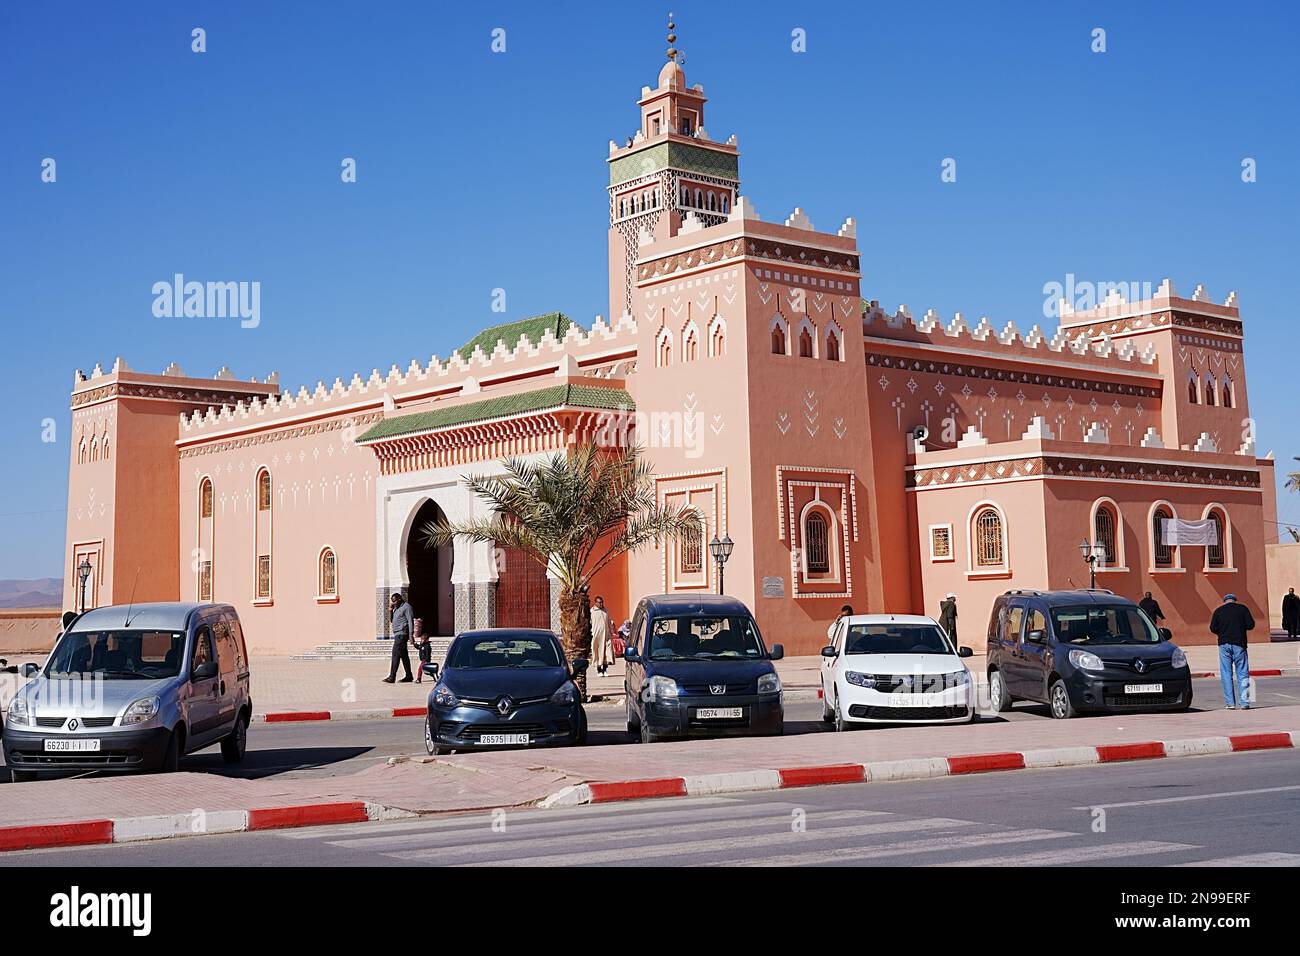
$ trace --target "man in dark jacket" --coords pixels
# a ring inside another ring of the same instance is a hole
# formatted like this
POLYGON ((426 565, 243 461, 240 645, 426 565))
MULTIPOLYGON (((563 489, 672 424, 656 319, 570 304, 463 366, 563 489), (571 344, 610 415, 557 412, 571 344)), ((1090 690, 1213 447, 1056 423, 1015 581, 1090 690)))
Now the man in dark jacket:
POLYGON ((383 682, 395 683, 399 663, 404 667, 405 675, 401 682, 413 682, 408 646, 413 630, 413 613, 409 604, 405 602, 400 593, 394 593, 390 600, 391 635, 393 640, 390 674, 383 682))
POLYGON ((1290 640, 1296 640, 1300 635, 1300 596, 1296 595, 1294 588, 1290 588, 1287 594, 1282 598, 1282 624, 1290 640))
POLYGON ((1138 605, 1158 627, 1165 618, 1163 612, 1157 600, 1153 597, 1151 592, 1147 591, 1142 599, 1138 603, 1138 605))
POLYGON ((1222 605, 1215 610, 1210 623, 1210 630, 1217 636, 1219 648, 1220 674, 1226 709, 1232 710, 1238 707, 1243 710, 1250 708, 1249 677, 1247 650, 1247 633, 1255 627, 1255 622, 1248 608, 1238 603, 1234 594, 1226 594, 1222 605))
POLYGON ((955 648, 957 645, 957 617, 956 594, 948 591, 945 598, 940 604, 940 623, 955 648))

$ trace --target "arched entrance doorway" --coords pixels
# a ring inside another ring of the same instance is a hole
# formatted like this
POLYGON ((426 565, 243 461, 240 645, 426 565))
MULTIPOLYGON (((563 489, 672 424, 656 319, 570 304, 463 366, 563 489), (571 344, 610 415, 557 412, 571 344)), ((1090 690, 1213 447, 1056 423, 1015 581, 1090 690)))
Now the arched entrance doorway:
POLYGON ((446 521, 443 510, 432 500, 426 500, 418 510, 411 524, 406 545, 407 576, 409 583, 407 596, 415 617, 422 618, 425 633, 437 636, 449 636, 455 634, 454 595, 451 580, 453 561, 453 546, 449 544, 435 548, 426 547, 423 530, 428 524, 446 521))

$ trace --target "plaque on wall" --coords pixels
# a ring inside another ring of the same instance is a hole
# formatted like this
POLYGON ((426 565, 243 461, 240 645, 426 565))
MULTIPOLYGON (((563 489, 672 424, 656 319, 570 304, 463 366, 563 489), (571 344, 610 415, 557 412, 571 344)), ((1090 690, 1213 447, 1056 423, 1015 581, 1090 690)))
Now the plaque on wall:
POLYGON ((785 579, 781 576, 765 577, 762 580, 762 596, 766 598, 781 598, 785 597, 785 579))

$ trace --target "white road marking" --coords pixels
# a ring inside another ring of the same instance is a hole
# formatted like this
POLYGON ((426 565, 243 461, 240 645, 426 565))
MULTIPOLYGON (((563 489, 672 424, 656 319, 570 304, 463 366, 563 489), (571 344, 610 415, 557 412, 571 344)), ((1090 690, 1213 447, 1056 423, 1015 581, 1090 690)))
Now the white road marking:
POLYGON ((1295 867, 1300 866, 1300 854, 1295 854, 1276 852, 1261 853, 1202 860, 1178 864, 1181 867, 1295 867))
POLYGON ((1059 849, 1034 853, 1009 855, 947 862, 934 865, 946 867, 975 866, 988 867, 1061 865, 1116 858, 1124 858, 1201 849, 1197 846, 1157 841, 1139 841, 1128 843, 1119 842, 1100 845, 1065 847, 1059 849))
POLYGON ((881 859, 891 857, 916 855, 957 849, 1075 837, 1077 833, 1042 829, 1029 829, 969 835, 951 835, 933 839, 911 840, 857 847, 840 847, 774 856, 741 858, 703 864, 710 866, 744 866, 749 867, 825 865, 833 862, 881 859))
POLYGON ((1089 806, 1076 806, 1071 809, 1080 810, 1109 809, 1149 806, 1241 796, 1247 796, 1300 790, 1300 785, 1293 785, 1249 790, 1231 791, 1194 795, 1190 795, 1108 804, 1100 804, 1089 806))
MULTIPOLYGON (((625 864, 645 860, 799 844, 805 845, 816 840, 846 839, 891 833, 961 829, 982 824, 946 818, 914 819, 853 826, 829 827, 811 827, 805 832, 782 832, 708 840, 677 842, 672 839, 672 831, 656 834, 657 842, 599 851, 581 852, 581 843, 569 842, 578 852, 515 859, 472 862, 468 866, 582 866, 615 863, 625 864)), ((403 858, 419 858, 401 854, 394 854, 403 858)))

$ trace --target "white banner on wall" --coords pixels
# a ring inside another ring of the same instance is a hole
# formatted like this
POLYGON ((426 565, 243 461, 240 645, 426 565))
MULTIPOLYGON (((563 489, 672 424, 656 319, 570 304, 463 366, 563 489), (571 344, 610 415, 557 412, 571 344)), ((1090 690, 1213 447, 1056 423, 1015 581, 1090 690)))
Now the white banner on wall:
POLYGON ((1217 523, 1211 520, 1162 519, 1162 542, 1170 546, 1215 546, 1219 544, 1217 523))

